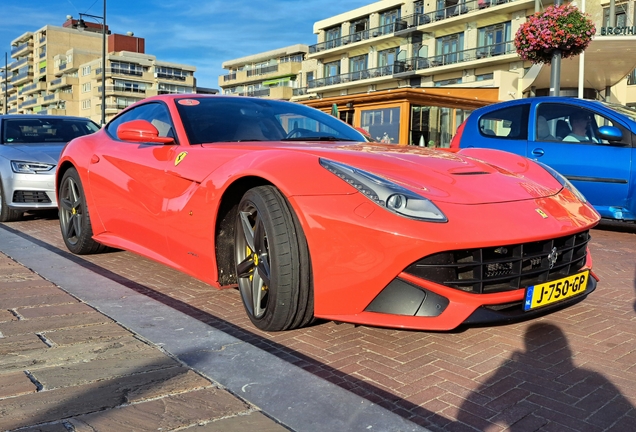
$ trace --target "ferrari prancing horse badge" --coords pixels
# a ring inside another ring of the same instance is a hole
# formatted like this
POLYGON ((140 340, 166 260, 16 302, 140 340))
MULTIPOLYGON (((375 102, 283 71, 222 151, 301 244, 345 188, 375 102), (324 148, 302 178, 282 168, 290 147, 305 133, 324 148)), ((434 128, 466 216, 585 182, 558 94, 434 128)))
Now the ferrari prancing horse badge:
POLYGON ((184 152, 179 153, 176 158, 174 164, 176 166, 187 156, 187 152, 186 151, 182 151, 184 152))

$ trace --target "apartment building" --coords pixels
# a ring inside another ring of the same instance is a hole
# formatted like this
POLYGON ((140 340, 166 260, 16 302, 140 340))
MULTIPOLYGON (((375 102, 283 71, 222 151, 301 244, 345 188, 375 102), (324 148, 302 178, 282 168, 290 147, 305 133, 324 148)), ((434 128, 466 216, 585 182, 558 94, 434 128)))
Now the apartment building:
POLYGON ((224 94, 240 95, 289 100, 293 95, 293 89, 303 87, 299 79, 302 63, 308 51, 308 46, 300 44, 291 46, 223 62, 222 67, 228 70, 228 73, 219 77, 219 86, 224 94))
MULTIPOLYGON (((520 59, 514 47, 514 35, 528 16, 552 4, 551 0, 383 0, 316 22, 314 28, 318 43, 310 46, 300 67, 291 99, 330 112, 337 112, 341 119, 366 130, 376 139, 392 143, 447 146, 457 127, 474 108, 493 102, 549 94, 551 65, 533 65, 520 59)), ((635 0, 587 0, 585 9, 597 26, 597 36, 585 53, 585 62, 581 64, 578 58, 561 61, 561 95, 577 96, 581 82, 584 97, 611 101, 629 105, 636 104, 636 53, 635 0)))
POLYGON ((69 18, 61 27, 48 25, 33 32, 27 32, 12 41, 11 61, 1 82, 7 89, 7 106, 2 105, 3 112, 25 114, 50 114, 88 117, 100 123, 102 111, 102 85, 105 85, 105 116, 107 121, 124 108, 137 101, 152 95, 168 93, 194 93, 196 88, 195 67, 158 60, 155 56, 145 53, 145 40, 131 34, 111 34, 106 25, 107 43, 105 68, 102 74, 102 28, 101 24, 87 23, 84 29, 79 20, 69 18))

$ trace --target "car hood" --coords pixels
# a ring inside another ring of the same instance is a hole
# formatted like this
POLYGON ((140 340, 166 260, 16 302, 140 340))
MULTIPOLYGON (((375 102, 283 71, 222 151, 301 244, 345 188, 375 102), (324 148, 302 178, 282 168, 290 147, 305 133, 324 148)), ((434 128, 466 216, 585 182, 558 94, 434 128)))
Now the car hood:
MULTIPOLYGON (((409 146, 381 145, 369 143, 336 144, 294 143, 268 143, 248 145, 254 151, 269 149, 296 151, 339 162, 370 172, 400 184, 428 198, 436 201, 463 204, 478 204, 504 202, 534 199, 554 195, 562 189, 560 183, 550 174, 538 165, 523 157, 502 151, 483 149, 465 149, 458 152, 409 146)), ((242 143, 244 151, 247 143, 242 143)))
POLYGON ((10 144, 0 145, 0 155, 10 160, 16 160, 32 162, 41 162, 56 165, 58 162, 60 154, 66 143, 32 143, 28 144, 10 144))

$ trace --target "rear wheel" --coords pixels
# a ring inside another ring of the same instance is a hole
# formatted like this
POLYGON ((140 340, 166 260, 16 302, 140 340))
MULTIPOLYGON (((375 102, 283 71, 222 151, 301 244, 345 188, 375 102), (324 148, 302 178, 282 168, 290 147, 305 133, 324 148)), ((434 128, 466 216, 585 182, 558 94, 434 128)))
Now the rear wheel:
POLYGON ((311 270, 307 243, 298 221, 284 198, 277 189, 271 186, 260 186, 246 192, 239 205, 235 233, 235 259, 239 289, 247 314, 255 326, 264 331, 275 331, 291 329, 306 325, 313 320, 313 294, 311 284, 311 270))
POLYGON ((58 200, 59 204, 59 217, 61 230, 63 239, 68 249, 75 254, 89 254, 102 252, 108 248, 98 243, 91 238, 93 234, 84 192, 78 172, 74 168, 70 168, 64 174, 61 181, 58 200))
POLYGON ((22 218, 23 212, 19 210, 14 210, 9 207, 6 199, 4 194, 2 182, 0 180, 0 222, 8 222, 20 220, 22 218))

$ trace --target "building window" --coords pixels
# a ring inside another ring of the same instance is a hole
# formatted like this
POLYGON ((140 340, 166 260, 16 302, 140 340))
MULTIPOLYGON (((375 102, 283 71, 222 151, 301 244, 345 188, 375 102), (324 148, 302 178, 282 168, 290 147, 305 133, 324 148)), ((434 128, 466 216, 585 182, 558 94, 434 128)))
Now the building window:
POLYGON ((91 89, 91 82, 85 82, 87 83, 83 83, 81 89, 82 93, 85 93, 90 91, 91 89))
MULTIPOLYGON (((358 36, 368 38, 368 32, 366 35, 365 33, 369 28, 369 17, 364 18, 360 19, 350 22, 350 34, 354 36, 358 36)), ((362 39, 355 38, 354 41, 358 41, 362 39)))
POLYGON ((414 2, 414 13, 416 14, 420 14, 424 13, 424 7, 423 0, 419 0, 414 2))
POLYGON ((173 85, 174 84, 158 83, 158 90, 159 94, 183 94, 192 93, 192 88, 183 86, 173 85))
POLYGON ((386 50, 378 51, 378 66, 381 67, 389 66, 393 65, 396 59, 398 51, 399 51, 399 47, 394 47, 396 48, 391 48, 386 50))
POLYGON ((383 143, 392 143, 397 144, 399 140, 400 118, 400 108, 389 108, 366 110, 361 111, 361 127, 371 135, 376 140, 383 143))
POLYGON ((286 56, 279 58, 279 63, 298 62, 302 62, 304 59, 304 54, 296 54, 294 55, 286 56))
MULTIPOLYGON (((614 15, 615 21, 614 27, 623 27, 627 26, 627 10, 628 6, 627 2, 622 4, 615 4, 615 13, 614 15)), ((609 27, 610 15, 609 16, 610 11, 609 7, 603 8, 603 27, 609 27)))
POLYGON ((478 47, 476 53, 477 58, 505 54, 508 50, 507 44, 511 42, 511 22, 506 22, 484 27, 478 29, 478 47))
POLYGON ((118 80, 114 80, 114 85, 113 87, 114 91, 126 92, 137 93, 145 93, 147 84, 143 83, 128 81, 118 80))
POLYGON ((341 27, 337 26, 326 30, 325 39, 326 37, 326 49, 334 48, 340 45, 341 31, 341 27))
POLYGON ((435 87, 439 87, 448 85, 461 84, 462 82, 462 78, 455 78, 453 79, 449 79, 445 80, 435 81, 434 84, 435 87))
POLYGON ((157 78, 161 78, 170 79, 176 80, 185 81, 190 74, 189 72, 179 69, 164 67, 156 66, 155 69, 157 78))
POLYGON ((476 81, 481 81, 490 80, 494 78, 494 74, 492 73, 488 73, 486 74, 480 74, 475 76, 476 81))
POLYGON ((340 75, 340 61, 334 61, 336 62, 326 63, 324 66, 324 76, 327 77, 333 77, 339 75, 340 75))
POLYGON ((452 64, 463 60, 464 33, 462 32, 441 37, 436 39, 436 56, 435 60, 441 64, 452 64))
POLYGON ((85 76, 90 75, 91 71, 91 67, 90 65, 88 66, 83 66, 81 69, 81 76, 85 76))
POLYGON ((145 70, 143 66, 137 64, 124 62, 110 61, 111 70, 113 73, 129 75, 138 76, 142 76, 144 71, 145 70))
POLYGON ((82 109, 90 109, 91 107, 91 100, 89 99, 83 99, 81 103, 82 109))

